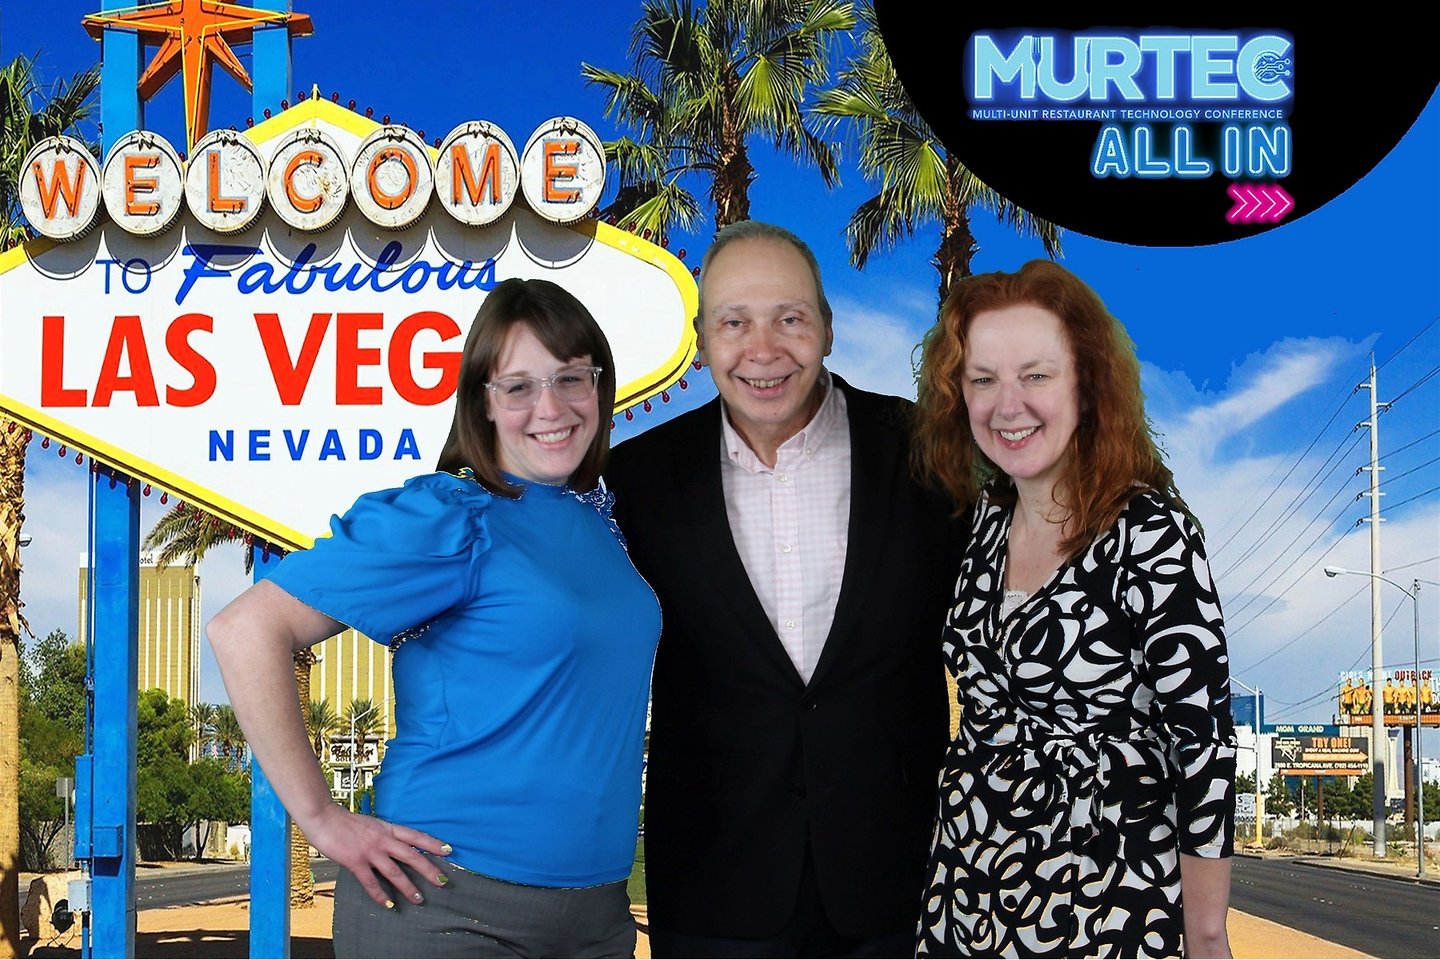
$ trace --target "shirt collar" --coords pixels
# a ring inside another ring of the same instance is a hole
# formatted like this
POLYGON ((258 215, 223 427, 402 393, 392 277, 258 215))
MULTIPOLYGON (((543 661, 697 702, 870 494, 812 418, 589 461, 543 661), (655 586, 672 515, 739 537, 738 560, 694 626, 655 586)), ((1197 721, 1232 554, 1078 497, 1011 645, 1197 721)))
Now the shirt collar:
MULTIPOLYGON (((781 458, 788 458, 798 453, 808 456, 813 454, 831 432, 839 416, 831 375, 827 369, 822 368, 818 380, 824 394, 821 405, 809 422, 791 438, 781 444, 777 452, 777 465, 781 458)), ((721 409, 722 440, 726 460, 752 473, 772 472, 772 468, 764 464, 730 423, 727 410, 722 398, 721 409)))

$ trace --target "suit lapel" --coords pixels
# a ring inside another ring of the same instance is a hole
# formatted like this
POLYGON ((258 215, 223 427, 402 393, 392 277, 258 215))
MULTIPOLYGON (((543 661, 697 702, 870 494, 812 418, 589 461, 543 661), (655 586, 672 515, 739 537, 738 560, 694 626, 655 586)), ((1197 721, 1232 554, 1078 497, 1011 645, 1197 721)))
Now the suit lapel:
POLYGON ((694 542, 707 551, 703 559, 705 577, 733 613, 744 640, 778 669, 799 684, 801 679, 756 594, 736 547, 726 508, 720 461, 721 442, 720 405, 717 399, 704 408, 703 425, 693 436, 695 442, 688 449, 680 450, 675 465, 680 497, 689 505, 694 528, 694 542))
POLYGON ((862 396, 832 372, 833 381, 845 392, 851 444, 851 484, 846 559, 832 625, 809 685, 815 687, 842 653, 852 634, 850 628, 867 599, 867 587, 875 581, 880 548, 895 491, 897 440, 895 431, 878 429, 868 403, 868 396, 862 396))

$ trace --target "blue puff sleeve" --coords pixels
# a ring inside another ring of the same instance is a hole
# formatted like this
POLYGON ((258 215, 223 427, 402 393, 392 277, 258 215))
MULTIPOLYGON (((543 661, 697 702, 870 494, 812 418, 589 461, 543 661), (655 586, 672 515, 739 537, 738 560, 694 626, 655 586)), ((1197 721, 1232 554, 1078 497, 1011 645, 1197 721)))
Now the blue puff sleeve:
POLYGON ((331 536, 318 539, 311 549, 289 553, 266 578, 305 604, 379 642, 389 644, 396 634, 425 624, 475 596, 478 562, 490 545, 485 516, 493 496, 479 484, 441 472, 415 477, 401 487, 363 494, 343 517, 331 517, 331 536))

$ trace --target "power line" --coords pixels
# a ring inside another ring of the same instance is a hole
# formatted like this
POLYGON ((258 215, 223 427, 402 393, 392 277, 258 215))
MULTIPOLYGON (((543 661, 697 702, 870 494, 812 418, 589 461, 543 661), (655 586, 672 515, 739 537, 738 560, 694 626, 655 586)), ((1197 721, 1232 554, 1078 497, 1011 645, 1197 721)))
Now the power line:
POLYGON ((1388 404, 1392 405, 1403 397, 1421 386, 1436 376, 1440 371, 1440 365, 1432 368, 1420 378, 1391 399, 1388 404))
MULTIPOLYGON (((1276 700, 1272 701, 1286 706, 1291 709, 1278 712, 1276 716, 1281 717, 1293 712, 1318 700, 1326 698, 1330 695, 1332 688, 1327 686, 1319 692, 1294 703, 1276 700)), ((1368 644, 1356 657, 1354 661, 1342 673, 1352 672, 1368 652, 1368 644)), ((1402 608, 1397 606, 1383 623, 1381 629, 1382 633, 1386 630, 1402 608)), ((1386 670, 1404 669, 1413 665, 1413 661, 1398 665, 1388 665, 1382 668, 1386 670)), ((1431 659, 1422 659, 1422 664, 1431 662, 1431 659)), ((1366 589, 1363 584, 1361 590, 1366 589)))
POLYGON ((1388 505, 1387 510, 1393 513, 1397 508, 1422 498, 1430 494, 1440 491, 1440 486, 1436 486, 1399 502, 1388 505))
MULTIPOLYGON (((1282 525, 1299 511, 1301 505, 1318 491, 1362 439, 1362 434, 1353 433, 1349 447, 1341 451, 1338 446, 1317 469, 1276 518, 1275 517, 1254 543, 1218 577, 1222 578, 1226 577, 1257 552, 1282 525), (1328 463, 1330 468, 1320 477, 1320 471, 1325 469, 1328 463), (1333 465, 1329 462, 1331 458, 1335 458, 1333 465)), ((1343 484, 1326 504, 1320 508, 1322 514, 1344 489, 1343 484)), ((1314 518, 1305 529, 1314 523, 1314 518)), ((1283 549, 1279 555, 1285 554, 1283 549)))
POLYGON ((1383 362, 1377 368, 1377 370, 1382 369, 1414 343, 1421 336, 1435 326, 1437 322, 1440 322, 1440 317, 1436 317, 1414 335, 1403 345, 1393 353, 1383 362))
MULTIPOLYGON (((1329 418, 1286 472, 1249 516, 1218 546, 1211 553, 1212 559, 1218 558, 1240 532, 1248 528, 1250 522, 1264 507, 1275 494, 1279 492, 1292 473, 1304 462, 1305 458, 1323 436, 1343 410, 1355 392, 1354 388, 1344 393, 1329 418)), ((1221 526, 1222 528, 1244 508, 1243 504, 1221 526)), ((1270 477, 1280 468, 1278 462, 1271 472, 1270 477)), ((1270 481, 1268 476, 1261 486, 1270 481)))
MULTIPOLYGON (((1281 599, 1292 589, 1343 541, 1343 537, 1336 540, 1307 567, 1296 580, 1274 597, 1249 619, 1231 632, 1233 636, 1238 633, 1261 616, 1272 606, 1281 599)), ((1327 531, 1323 528, 1305 549, 1302 554, 1312 548, 1327 531)), ((1265 586, 1269 586, 1284 573, 1282 569, 1282 573, 1265 586)))
MULTIPOLYGON (((1303 579, 1304 573, 1302 573, 1301 577, 1292 583, 1279 594, 1273 598, 1247 620, 1239 626, 1232 630, 1232 635, 1238 633, 1264 613, 1303 579)), ((1284 568, 1282 567, 1281 571, 1262 587, 1252 595, 1250 599, 1243 604, 1235 611, 1233 615, 1237 615, 1247 609, 1284 575, 1284 568)), ((1318 515, 1308 523, 1277 555, 1276 562, 1278 564, 1280 558, 1284 556, 1294 545, 1310 528, 1321 517, 1318 515)), ((1437 491, 1440 487, 1435 487, 1393 504, 1388 505, 1387 512, 1392 513, 1396 509, 1437 491)), ((1270 535, 1270 531, 1268 528, 1267 531, 1262 537, 1247 553, 1245 557, 1241 557, 1242 561, 1247 557, 1252 554, 1267 540, 1270 535)), ((1321 556, 1309 566, 1305 572, 1306 574, 1317 565, 1319 561, 1329 554, 1340 541, 1338 538, 1321 556)), ((1322 529, 1319 535, 1306 546, 1301 555, 1313 547, 1324 534, 1326 530, 1322 529)), ((1339 494, 1340 490, 1337 490, 1336 494, 1321 508, 1321 514, 1326 510, 1339 494)), ((1248 584, 1237 593, 1242 593, 1249 589, 1260 577, 1256 576, 1248 584)), ((1231 566, 1225 573, 1232 572, 1238 565, 1238 561, 1237 564, 1231 566)), ((1440 367, 1436 367, 1434 372, 1440 372, 1440 367)), ((1272 522, 1271 529, 1276 526, 1272 522)), ((1328 472, 1325 477, 1328 478, 1329 474, 1328 472)), ((1292 503, 1296 502, 1292 498, 1292 503)), ((1284 519, 1289 519, 1287 515, 1284 519)), ((1420 382, 1429 377, 1429 375, 1420 382)), ((1364 521, 1357 521, 1357 523, 1364 521)))
POLYGON ((1387 452, 1386 456, 1390 457, 1433 437, 1440 434, 1440 428, 1411 442, 1387 452))
POLYGON ((1386 478, 1386 482, 1392 484, 1396 481, 1415 472, 1420 469, 1440 461, 1440 457, 1437 457, 1423 463, 1417 465, 1402 473, 1386 478))
MULTIPOLYGON (((1280 571, 1268 583, 1253 594, 1249 600, 1234 612, 1237 615, 1257 599, 1264 595, 1264 591, 1274 584, 1284 573, 1285 568, 1278 563, 1290 549, 1316 522, 1324 517, 1324 511, 1329 508, 1340 494, 1346 492, 1342 485, 1321 508, 1319 513, 1303 528, 1281 549, 1276 557, 1276 565, 1280 567, 1280 571)), ((1322 528, 1319 535, 1304 549, 1309 550, 1324 535, 1332 521, 1327 521, 1326 526, 1322 528)), ((1250 580, 1245 589, 1253 585, 1263 574, 1263 572, 1250 580)), ((1239 592, 1244 593, 1243 589, 1239 592)))
POLYGON ((1362 584, 1357 590, 1309 627, 1271 652, 1238 672, 1247 672, 1252 671, 1265 662, 1282 652, 1327 621, 1368 588, 1368 584, 1362 584))

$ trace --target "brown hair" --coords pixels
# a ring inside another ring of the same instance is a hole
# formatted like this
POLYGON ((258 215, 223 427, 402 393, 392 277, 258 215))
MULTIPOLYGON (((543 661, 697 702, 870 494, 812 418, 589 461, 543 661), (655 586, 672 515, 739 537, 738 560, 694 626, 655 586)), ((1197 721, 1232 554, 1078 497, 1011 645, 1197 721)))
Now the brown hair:
POLYGON ((968 331, 976 314, 1022 304, 1044 308, 1059 318, 1074 360, 1080 403, 1080 421, 1070 441, 1069 458, 1055 488, 1056 501, 1068 511, 1067 532, 1060 549, 1072 558, 1112 525, 1136 491, 1136 482, 1167 496, 1188 514, 1162 456, 1145 412, 1138 359, 1132 339, 1090 287, 1062 266, 1046 260, 1032 260, 1014 274, 999 272, 971 276, 955 284, 942 306, 939 321, 924 338, 913 461, 918 475, 945 488, 964 511, 977 500, 981 487, 994 479, 993 502, 1009 505, 1016 500, 1014 485, 976 446, 962 390, 968 331))
POLYGON ((566 290, 549 280, 512 278, 501 282, 487 294, 468 333, 461 360, 453 422, 436 469, 452 473, 469 466, 479 481, 494 494, 515 498, 521 490, 503 479, 498 462, 496 428, 487 416, 488 390, 486 385, 498 365, 511 327, 524 323, 553 356, 564 361, 589 355, 593 364, 601 368, 596 391, 600 417, 595 436, 568 483, 581 492, 594 489, 605 466, 609 448, 608 419, 613 413, 617 379, 611 350, 604 333, 584 305, 566 290))

